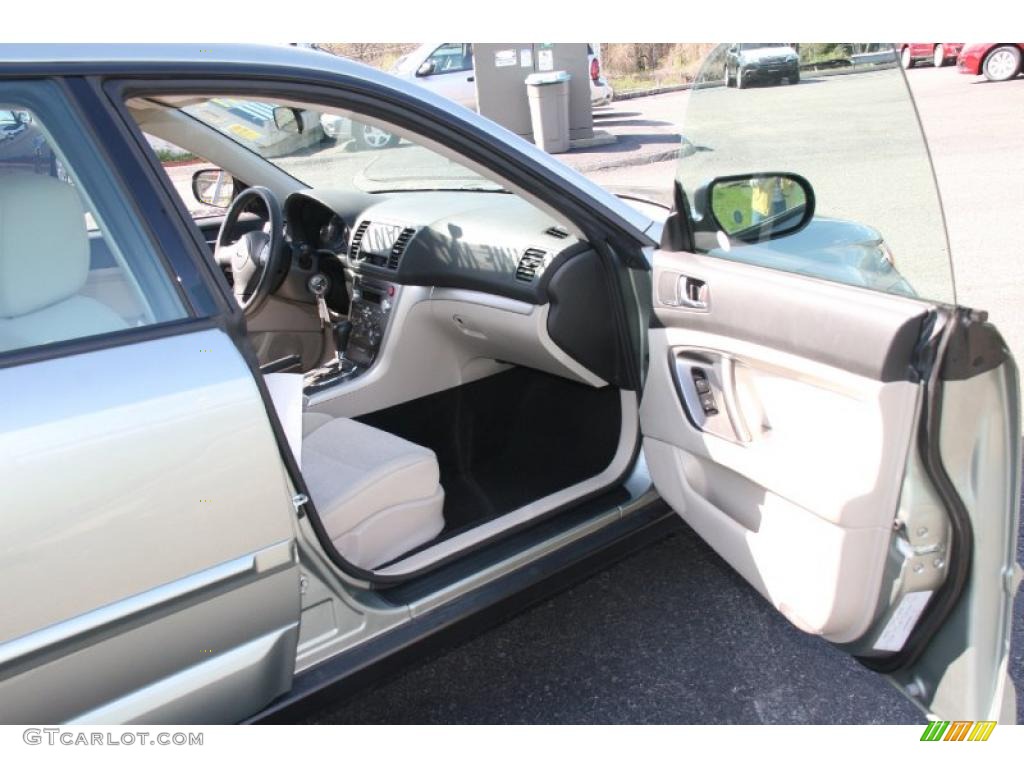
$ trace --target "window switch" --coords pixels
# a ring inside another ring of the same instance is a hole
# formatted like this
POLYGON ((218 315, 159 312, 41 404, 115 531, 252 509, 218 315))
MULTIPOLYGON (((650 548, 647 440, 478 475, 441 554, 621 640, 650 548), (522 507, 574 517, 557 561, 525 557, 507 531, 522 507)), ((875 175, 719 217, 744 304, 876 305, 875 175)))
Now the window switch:
POLYGON ((700 394, 700 403, 705 415, 711 416, 718 414, 717 404, 713 394, 710 391, 700 394))
POLYGON ((706 378, 702 376, 694 376, 694 382, 697 392, 701 395, 709 394, 711 391, 710 385, 706 378))

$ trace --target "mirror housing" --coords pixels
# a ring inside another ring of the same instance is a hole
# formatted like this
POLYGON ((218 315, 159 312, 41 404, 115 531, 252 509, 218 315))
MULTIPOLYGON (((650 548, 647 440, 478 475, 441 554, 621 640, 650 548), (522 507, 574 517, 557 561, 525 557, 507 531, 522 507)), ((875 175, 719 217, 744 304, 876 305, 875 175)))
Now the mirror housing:
POLYGON ((227 208, 233 199, 235 190, 234 179, 228 172, 218 168, 209 168, 196 171, 192 178, 192 192, 197 201, 205 205, 218 208, 227 208))
POLYGON ((290 107, 279 106, 274 108, 273 113, 274 124, 277 129, 283 132, 291 134, 301 134, 304 130, 304 121, 300 111, 290 107))
POLYGON ((434 74, 435 68, 434 61, 428 60, 420 64, 416 71, 416 77, 425 77, 434 74))
POLYGON ((724 235, 730 241, 745 244, 762 242, 794 234, 807 226, 814 216, 815 202, 813 188, 804 177, 789 172, 768 172, 718 177, 699 188, 694 195, 694 227, 697 232, 713 233, 719 241, 724 235))

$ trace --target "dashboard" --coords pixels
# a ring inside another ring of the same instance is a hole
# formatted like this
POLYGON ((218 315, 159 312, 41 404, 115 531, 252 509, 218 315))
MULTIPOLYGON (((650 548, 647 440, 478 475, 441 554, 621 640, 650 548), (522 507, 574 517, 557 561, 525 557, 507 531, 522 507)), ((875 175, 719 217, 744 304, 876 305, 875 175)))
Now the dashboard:
POLYGON ((331 278, 328 306, 352 319, 351 358, 360 365, 372 365, 383 345, 395 349, 386 339, 404 290, 426 297, 455 343, 474 350, 474 356, 557 371, 584 370, 582 381, 623 382, 626 364, 619 347, 612 313, 605 310, 614 295, 608 267, 594 248, 534 206, 510 193, 471 191, 400 192, 375 194, 314 188, 291 193, 283 206, 294 258, 287 282, 296 288, 318 271, 331 278), (550 363, 552 357, 565 356, 570 362, 550 363))
POLYGON ((536 304, 546 303, 548 275, 569 257, 590 247, 532 206, 511 194, 478 192, 407 192, 379 195, 323 190, 306 190, 290 194, 284 206, 294 250, 301 255, 316 255, 318 262, 333 259, 352 273, 400 284, 469 289, 536 304))

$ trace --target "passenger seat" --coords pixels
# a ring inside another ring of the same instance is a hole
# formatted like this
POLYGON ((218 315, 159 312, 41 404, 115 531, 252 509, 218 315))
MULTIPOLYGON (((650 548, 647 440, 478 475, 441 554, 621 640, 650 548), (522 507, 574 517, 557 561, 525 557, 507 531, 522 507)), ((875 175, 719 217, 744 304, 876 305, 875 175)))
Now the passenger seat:
POLYGON ((109 307, 83 294, 89 276, 90 246, 82 201, 75 187, 51 177, 24 173, 10 173, 0 180, 0 352, 126 329, 128 324, 109 307))
POLYGON ((368 569, 384 564, 435 538, 444 527, 443 508, 444 492, 439 482, 439 466, 433 451, 386 432, 346 418, 336 418, 321 413, 307 412, 303 418, 302 471, 307 487, 329 537, 341 555, 355 565, 368 569))

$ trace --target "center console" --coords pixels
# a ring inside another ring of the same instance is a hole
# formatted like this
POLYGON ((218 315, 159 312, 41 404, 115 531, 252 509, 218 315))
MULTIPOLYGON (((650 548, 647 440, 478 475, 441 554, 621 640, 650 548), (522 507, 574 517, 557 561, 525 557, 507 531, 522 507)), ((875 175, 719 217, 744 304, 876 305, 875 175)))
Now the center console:
POLYGON ((356 275, 354 279, 352 300, 349 311, 351 327, 343 350, 339 349, 339 358, 307 374, 304 390, 308 394, 321 390, 338 383, 350 380, 362 374, 372 366, 379 352, 397 291, 396 285, 385 281, 356 275))
POLYGON ((354 285, 352 301, 349 316, 353 325, 344 356, 358 366, 369 367, 374 361, 379 351, 394 299, 396 288, 394 284, 357 275, 354 285))

